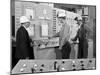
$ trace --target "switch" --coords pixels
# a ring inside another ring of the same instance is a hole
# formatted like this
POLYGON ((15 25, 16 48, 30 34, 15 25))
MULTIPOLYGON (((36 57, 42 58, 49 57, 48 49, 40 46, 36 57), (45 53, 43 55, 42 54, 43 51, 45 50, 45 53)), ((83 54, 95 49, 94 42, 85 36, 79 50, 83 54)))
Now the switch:
POLYGON ((89 60, 90 63, 92 63, 92 60, 89 60))
POLYGON ((82 69, 80 70, 85 70, 82 66, 82 69))
POLYGON ((66 61, 62 61, 63 65, 65 62, 66 61))
POLYGON ((37 64, 34 64, 34 67, 37 67, 37 64))
POLYGON ((72 61, 73 65, 75 62, 76 61, 72 61))
POLYGON ((34 63, 33 68, 31 68, 31 72, 34 73, 36 70, 38 65, 36 63, 35 65, 34 63))
POLYGON ((21 67, 20 72, 23 72, 25 70, 22 68, 21 67))
POLYGON ((37 64, 32 65, 34 66, 35 69, 37 66, 37 64))
POLYGON ((97 69, 94 67, 92 67, 92 69, 97 69))
POLYGON ((41 45, 42 44, 38 44, 39 48, 41 45))
POLYGON ((44 64, 40 65, 43 67, 44 67, 44 64))
POLYGON ((76 71, 75 67, 73 70, 74 71, 76 71))
POLYGON ((43 69, 40 69, 41 72, 43 72, 43 69))
POLYGON ((65 70, 65 68, 61 68, 61 70, 65 70))
POLYGON ((84 68, 84 64, 81 64, 81 70, 86 70, 84 68))
POLYGON ((71 65, 74 67, 75 67, 75 64, 71 65))
POLYGON ((37 66, 39 65, 35 64, 34 64, 33 68, 36 69, 37 69, 37 66))
POLYGON ((26 64, 23 64, 23 67, 26 67, 26 64))
POLYGON ((35 71, 35 69, 33 68, 31 68, 31 72, 34 73, 35 71))
POLYGON ((61 71, 60 70, 60 64, 57 68, 57 72, 61 71))
POLYGON ((82 68, 84 65, 85 64, 81 64, 82 68))
POLYGON ((82 63, 83 63, 83 61, 79 61, 82 63))

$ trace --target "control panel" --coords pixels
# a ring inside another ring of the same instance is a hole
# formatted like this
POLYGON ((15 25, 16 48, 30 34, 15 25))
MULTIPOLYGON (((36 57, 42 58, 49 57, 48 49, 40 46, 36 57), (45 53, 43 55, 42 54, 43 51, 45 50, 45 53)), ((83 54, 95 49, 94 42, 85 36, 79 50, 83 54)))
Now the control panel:
POLYGON ((18 74, 22 73, 21 74, 29 73, 33 73, 48 72, 57 72, 64 71, 68 71, 73 70, 71 71, 80 70, 85 70, 96 69, 96 63, 95 58, 91 58, 93 59, 74 59, 60 60, 20 60, 13 69, 12 72, 12 74, 18 74))
POLYGON ((35 40, 34 42, 34 46, 35 45, 39 46, 37 47, 41 49, 42 48, 54 47, 59 46, 59 37, 56 38, 48 39, 35 40))

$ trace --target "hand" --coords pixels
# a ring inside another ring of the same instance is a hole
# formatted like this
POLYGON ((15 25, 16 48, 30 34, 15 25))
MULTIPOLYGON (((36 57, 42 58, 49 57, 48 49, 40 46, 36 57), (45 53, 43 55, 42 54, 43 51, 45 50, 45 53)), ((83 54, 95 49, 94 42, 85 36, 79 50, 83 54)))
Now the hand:
POLYGON ((70 40, 71 41, 69 41, 71 45, 72 43, 74 42, 70 40))
POLYGON ((59 47, 59 51, 60 50, 63 48, 59 47))
POLYGON ((52 36, 48 36, 48 39, 54 38, 52 36))
POLYGON ((34 45, 34 43, 32 42, 30 44, 32 48, 34 45))

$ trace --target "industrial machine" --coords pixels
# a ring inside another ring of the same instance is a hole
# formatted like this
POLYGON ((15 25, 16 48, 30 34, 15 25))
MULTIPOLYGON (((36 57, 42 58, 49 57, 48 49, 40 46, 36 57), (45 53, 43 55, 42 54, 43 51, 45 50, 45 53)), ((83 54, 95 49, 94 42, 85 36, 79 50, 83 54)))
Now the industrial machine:
MULTIPOLYGON (((13 69, 12 68, 11 74, 26 74, 33 73, 50 72, 54 72, 59 71, 57 72, 64 71, 70 71, 81 70, 85 70, 96 69, 96 59, 91 57, 87 59, 77 59, 77 48, 72 50, 71 55, 75 55, 70 59, 56 59, 55 47, 59 47, 59 37, 54 37, 50 39, 48 37, 53 35, 61 30, 62 25, 59 21, 57 17, 58 12, 62 12, 65 11, 66 15, 66 20, 68 25, 70 25, 70 30, 71 34, 70 39, 76 36, 77 29, 77 25, 75 29, 75 27, 76 21, 74 19, 77 15, 78 17, 80 16, 76 13, 71 12, 63 10, 63 9, 54 8, 54 4, 52 3, 41 3, 35 2, 15 1, 15 10, 14 8, 15 14, 15 35, 20 25, 20 24, 19 20, 20 16, 25 15, 30 19, 31 25, 28 30, 29 36, 31 37, 33 45, 32 45, 34 52, 35 59, 33 61, 32 59, 30 60, 27 59, 23 60, 19 60, 18 62, 13 69)), ((92 45, 90 43, 89 49, 93 48, 92 47, 92 45)), ((73 46, 77 46, 77 42, 76 44, 73 46)))

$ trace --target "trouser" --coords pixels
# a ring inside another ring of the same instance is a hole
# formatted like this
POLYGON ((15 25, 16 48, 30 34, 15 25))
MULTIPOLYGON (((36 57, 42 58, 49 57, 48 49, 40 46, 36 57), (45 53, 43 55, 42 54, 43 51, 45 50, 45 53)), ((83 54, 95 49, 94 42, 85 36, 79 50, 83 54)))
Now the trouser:
POLYGON ((69 42, 67 41, 63 46, 61 51, 62 53, 62 59, 69 59, 70 57, 71 50, 71 46, 69 42))
POLYGON ((88 44, 87 40, 83 40, 85 41, 80 41, 79 46, 78 54, 78 58, 87 58, 88 56, 88 44))
POLYGON ((78 43, 72 43, 71 46, 71 59, 77 59, 78 49, 78 43))

